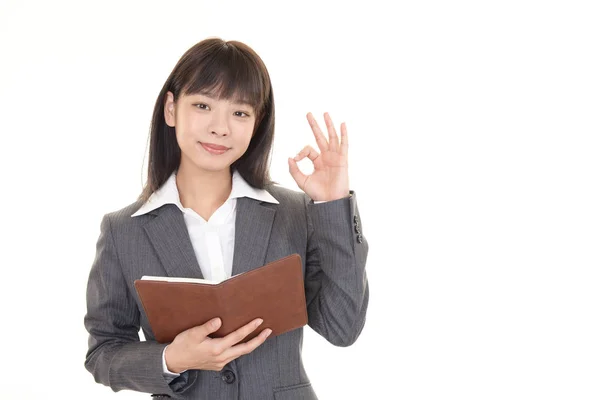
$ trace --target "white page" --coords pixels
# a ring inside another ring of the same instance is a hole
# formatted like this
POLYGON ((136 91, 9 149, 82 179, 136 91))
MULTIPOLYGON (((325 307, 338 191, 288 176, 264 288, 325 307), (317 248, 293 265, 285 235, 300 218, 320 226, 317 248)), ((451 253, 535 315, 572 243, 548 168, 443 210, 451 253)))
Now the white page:
POLYGON ((142 276, 141 280, 146 280, 163 281, 172 282, 193 283, 216 284, 220 283, 220 281, 214 281, 203 279, 196 278, 174 277, 151 276, 142 276))

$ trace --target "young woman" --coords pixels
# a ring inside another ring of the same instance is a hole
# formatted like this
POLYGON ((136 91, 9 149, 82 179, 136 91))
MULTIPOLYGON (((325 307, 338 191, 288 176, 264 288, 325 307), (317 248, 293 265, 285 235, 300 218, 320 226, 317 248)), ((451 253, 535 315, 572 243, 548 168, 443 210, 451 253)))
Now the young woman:
POLYGON ((362 230, 355 194, 349 188, 347 154, 349 137, 342 123, 339 138, 329 114, 325 114, 327 137, 309 112, 307 117, 320 151, 308 146, 288 161, 290 173, 303 193, 276 186, 269 178, 269 161, 274 135, 274 99, 268 72, 259 56, 244 43, 210 38, 195 45, 182 56, 165 83, 157 99, 152 117, 147 184, 135 203, 104 216, 87 288, 87 312, 84 322, 90 336, 85 365, 97 381, 117 391, 125 389, 151 393, 156 397, 187 399, 316 399, 301 359, 303 329, 297 329, 268 339, 269 329, 244 344, 241 340, 260 326, 260 318, 221 339, 208 338, 222 323, 218 318, 180 333, 169 345, 156 342, 132 283, 144 275, 173 276, 222 280, 296 252, 302 259, 309 326, 337 347, 353 344, 364 326, 369 294, 365 268, 368 246, 362 230), (307 177, 298 169, 297 162, 307 157, 314 163, 314 172, 307 177), (146 340, 139 341, 140 326, 146 340))

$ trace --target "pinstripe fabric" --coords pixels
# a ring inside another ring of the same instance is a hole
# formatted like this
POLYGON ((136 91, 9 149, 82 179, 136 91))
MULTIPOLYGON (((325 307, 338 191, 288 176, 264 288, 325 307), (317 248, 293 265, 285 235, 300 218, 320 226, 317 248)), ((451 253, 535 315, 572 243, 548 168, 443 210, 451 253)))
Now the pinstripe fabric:
MULTIPOLYGON (((162 375, 161 355, 165 345, 156 343, 133 286, 133 281, 144 275, 202 277, 181 212, 175 205, 167 204, 145 215, 132 218, 131 214, 142 206, 139 201, 103 217, 87 288, 87 313, 83 321, 89 333, 89 347, 84 365, 99 383, 110 386, 114 391, 126 389, 165 395, 179 399, 231 399, 244 400, 271 399, 282 400, 317 399, 303 366, 301 355, 303 330, 299 329, 269 339, 254 351, 231 362, 221 372, 194 370, 188 371, 169 383, 162 375), (231 371, 235 379, 230 384, 225 381, 224 371, 231 371), (141 327, 146 341, 139 341, 138 332, 141 327)), ((238 198, 233 266, 232 274, 244 272, 293 253, 301 254, 304 270, 309 326, 335 346, 347 346, 353 344, 364 326, 369 295, 365 267, 368 250, 367 240, 357 232, 362 228, 355 195, 349 198, 315 205, 302 193, 272 185, 268 190, 281 204, 270 204, 247 198, 238 198)))

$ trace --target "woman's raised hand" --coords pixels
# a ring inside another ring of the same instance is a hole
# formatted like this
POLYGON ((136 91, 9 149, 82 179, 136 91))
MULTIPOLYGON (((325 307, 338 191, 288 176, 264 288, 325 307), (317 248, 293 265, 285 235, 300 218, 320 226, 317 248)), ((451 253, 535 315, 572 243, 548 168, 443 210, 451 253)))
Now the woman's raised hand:
POLYGON ((328 132, 328 140, 324 135, 312 114, 308 113, 307 118, 315 137, 320 153, 309 145, 305 147, 293 158, 288 159, 289 170, 297 185, 314 201, 330 201, 340 199, 349 195, 348 152, 348 137, 345 123, 341 123, 341 141, 337 134, 332 120, 328 113, 323 114, 328 132), (314 167, 312 174, 306 175, 300 171, 297 162, 307 157, 310 159, 314 167))

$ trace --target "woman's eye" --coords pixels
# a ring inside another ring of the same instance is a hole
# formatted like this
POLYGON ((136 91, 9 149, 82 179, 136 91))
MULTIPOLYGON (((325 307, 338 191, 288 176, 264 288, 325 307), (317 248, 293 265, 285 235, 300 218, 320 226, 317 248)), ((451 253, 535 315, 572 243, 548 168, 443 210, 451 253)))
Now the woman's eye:
POLYGON ((238 111, 234 113, 237 116, 242 116, 240 117, 246 116, 244 117, 249 117, 249 114, 245 112, 241 111, 238 111))
POLYGON ((209 107, 205 104, 202 103, 196 104, 193 105, 200 109, 207 110, 208 108, 209 107))

